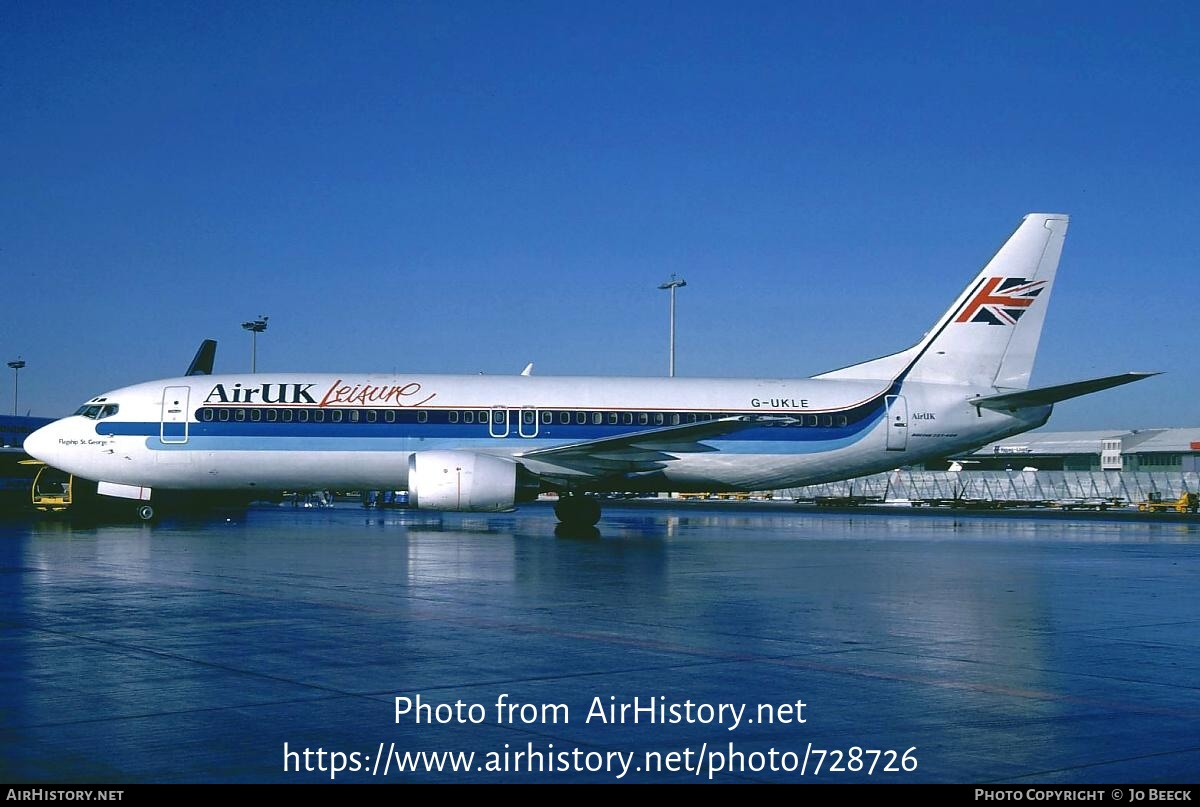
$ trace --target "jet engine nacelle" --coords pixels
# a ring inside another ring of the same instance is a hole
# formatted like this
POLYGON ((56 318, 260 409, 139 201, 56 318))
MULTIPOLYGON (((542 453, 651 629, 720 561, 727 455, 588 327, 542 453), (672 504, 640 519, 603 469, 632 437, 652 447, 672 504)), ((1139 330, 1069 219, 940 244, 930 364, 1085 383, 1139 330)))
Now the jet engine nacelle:
POLYGON ((517 495, 517 465, 514 461, 490 455, 470 452, 434 450, 414 453, 409 460, 408 484, 410 506, 421 509, 452 511, 504 511, 513 509, 517 495))

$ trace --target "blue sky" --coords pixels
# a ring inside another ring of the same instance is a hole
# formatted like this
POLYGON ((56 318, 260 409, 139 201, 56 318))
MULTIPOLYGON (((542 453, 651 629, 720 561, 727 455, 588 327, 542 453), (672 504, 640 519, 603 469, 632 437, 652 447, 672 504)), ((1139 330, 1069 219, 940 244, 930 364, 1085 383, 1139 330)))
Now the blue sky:
MULTIPOLYGON (((201 338, 218 339, 217 371, 248 370, 250 341, 240 322, 266 313, 271 327, 259 340, 259 370, 515 373, 532 360, 538 374, 657 375, 666 372, 667 294, 655 288, 674 271, 689 282, 679 294, 677 373, 686 376, 804 376, 900 349, 918 339, 1028 211, 1068 212, 1072 220, 1033 383, 1050 384, 1133 369, 1168 371, 1164 376, 1060 405, 1049 425, 1057 429, 1198 425, 1200 242, 1200 7, 1193 3, 571 3, 59 3, 7 3, 0 26, 0 290, 2 359, 22 358, 20 410, 59 416, 107 388, 183 372, 201 338)), ((0 387, 0 411, 12 412, 11 375, 0 387)))

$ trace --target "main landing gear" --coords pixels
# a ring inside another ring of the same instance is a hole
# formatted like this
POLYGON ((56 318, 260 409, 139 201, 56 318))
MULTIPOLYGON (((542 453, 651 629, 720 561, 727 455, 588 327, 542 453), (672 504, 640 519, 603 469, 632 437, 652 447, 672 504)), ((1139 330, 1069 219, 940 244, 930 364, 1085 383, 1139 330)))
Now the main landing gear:
POLYGON ((565 525, 576 527, 592 527, 598 522, 601 516, 601 509, 595 498, 578 494, 562 494, 554 509, 556 517, 565 525))

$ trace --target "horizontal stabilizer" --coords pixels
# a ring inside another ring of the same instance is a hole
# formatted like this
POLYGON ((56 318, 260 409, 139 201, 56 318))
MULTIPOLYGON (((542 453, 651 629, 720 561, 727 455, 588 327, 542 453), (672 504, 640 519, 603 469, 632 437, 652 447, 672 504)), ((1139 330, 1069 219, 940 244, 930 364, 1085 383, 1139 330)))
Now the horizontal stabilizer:
POLYGON ((1026 407, 1042 406, 1129 383, 1160 374, 1157 372, 1131 372, 1117 375, 1064 384, 973 398, 970 403, 976 406, 996 410, 1008 410, 1026 407))

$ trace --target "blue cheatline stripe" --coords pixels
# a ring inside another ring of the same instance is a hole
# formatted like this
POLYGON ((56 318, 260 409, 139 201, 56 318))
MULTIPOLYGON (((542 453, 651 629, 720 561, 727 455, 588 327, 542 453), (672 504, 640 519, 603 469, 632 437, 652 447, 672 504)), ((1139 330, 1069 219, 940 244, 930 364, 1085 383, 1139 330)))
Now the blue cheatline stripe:
MULTIPOLYGON (((146 448, 159 451, 203 451, 340 452, 403 452, 447 449, 489 451, 500 449, 513 452, 553 447, 564 442, 556 439, 514 438, 501 439, 488 437, 399 438, 375 437, 312 439, 308 437, 253 437, 219 436, 190 437, 187 443, 164 443, 156 436, 146 438, 146 448)), ((702 442, 713 445, 723 454, 767 454, 771 455, 819 453, 853 445, 864 437, 866 432, 856 434, 826 437, 819 440, 793 441, 767 440, 707 440, 702 442)))
MULTIPOLYGON (((143 436, 150 438, 151 447, 184 448, 200 441, 218 441, 223 446, 234 440, 241 444, 268 448, 279 441, 307 441, 314 450, 344 450, 338 448, 328 449, 318 443, 328 442, 357 447, 349 450, 371 450, 375 445, 400 441, 453 440, 511 441, 515 444, 534 442, 563 443, 615 437, 645 431, 645 427, 578 425, 557 425, 541 427, 535 438, 522 438, 514 427, 506 438, 492 437, 486 424, 379 424, 277 423, 190 423, 187 434, 187 444, 177 444, 183 437, 182 429, 161 430, 168 443, 160 442, 161 423, 155 422, 106 423, 103 428, 104 435, 143 436)), ((731 446, 740 443, 793 444, 827 443, 859 437, 870 429, 884 415, 881 409, 875 416, 843 426, 782 426, 751 428, 701 441, 731 446)), ((667 435, 661 439, 668 442, 672 439, 667 435)))
MULTIPOLYGON (((510 423, 507 438, 492 437, 489 423, 341 422, 189 421, 185 443, 183 424, 165 424, 158 422, 117 422, 107 420, 95 428, 106 435, 145 436, 147 446, 154 450, 413 451, 449 446, 520 450, 634 434, 663 426, 644 424, 537 424, 538 432, 535 438, 520 437, 521 424, 510 423)), ((896 382, 887 390, 858 405, 844 410, 818 413, 794 413, 797 418, 810 416, 844 418, 849 422, 843 426, 782 425, 755 427, 700 441, 730 453, 810 453, 838 448, 855 443, 885 416, 885 396, 899 393, 900 383, 896 382)), ((729 412, 718 417, 763 414, 752 412, 729 412)))
MULTIPOLYGON (((186 443, 162 442, 157 433, 145 436, 148 449, 163 451, 321 451, 390 452, 444 449, 526 451, 595 438, 600 429, 586 426, 563 428, 575 434, 540 435, 536 438, 521 438, 511 434, 508 438, 494 438, 488 435, 485 428, 475 427, 470 435, 461 427, 426 427, 417 435, 402 433, 387 434, 376 428, 356 429, 356 435, 316 435, 303 429, 286 435, 239 434, 226 430, 216 434, 191 432, 186 443)), ((882 417, 882 412, 876 417, 850 427, 836 428, 809 427, 785 429, 777 428, 749 429, 730 436, 699 441, 713 446, 723 453, 746 454, 807 454, 843 448, 861 440, 882 417)), ((145 435, 145 430, 125 429, 123 433, 145 435)), ((258 424, 220 424, 225 425, 262 425, 258 424)))

